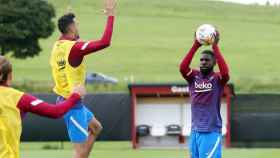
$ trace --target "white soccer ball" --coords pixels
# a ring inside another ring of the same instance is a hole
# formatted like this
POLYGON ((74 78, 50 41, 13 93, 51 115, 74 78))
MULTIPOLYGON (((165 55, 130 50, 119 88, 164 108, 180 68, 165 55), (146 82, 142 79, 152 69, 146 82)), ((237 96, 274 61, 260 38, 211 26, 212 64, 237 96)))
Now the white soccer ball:
POLYGON ((195 35, 198 42, 203 45, 209 45, 214 43, 216 34, 216 29, 213 25, 207 24, 202 24, 204 25, 200 25, 196 31, 196 35, 195 35))

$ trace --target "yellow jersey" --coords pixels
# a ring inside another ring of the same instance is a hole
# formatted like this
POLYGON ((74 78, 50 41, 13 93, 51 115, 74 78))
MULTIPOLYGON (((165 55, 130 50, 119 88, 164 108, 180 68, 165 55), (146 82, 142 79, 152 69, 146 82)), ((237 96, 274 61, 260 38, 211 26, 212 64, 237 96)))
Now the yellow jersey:
POLYGON ((0 86, 0 158, 19 158, 19 151, 20 137, 22 129, 20 111, 17 107, 17 105, 24 93, 9 87, 0 86))
POLYGON ((54 92, 59 95, 65 97, 63 98, 67 98, 69 97, 74 86, 77 85, 84 84, 85 82, 85 78, 86 74, 84 62, 82 61, 80 65, 76 67, 72 67, 69 63, 68 59, 72 48, 76 42, 77 41, 63 40, 59 40, 55 42, 51 55, 50 59, 50 63, 52 70, 52 75, 55 83, 54 92))

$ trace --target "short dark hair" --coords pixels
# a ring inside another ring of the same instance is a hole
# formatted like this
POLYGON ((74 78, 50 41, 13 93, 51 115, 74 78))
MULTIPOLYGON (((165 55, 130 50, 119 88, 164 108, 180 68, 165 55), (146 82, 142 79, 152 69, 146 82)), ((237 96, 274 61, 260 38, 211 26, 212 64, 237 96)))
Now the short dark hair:
POLYGON ((213 51, 209 50, 204 50, 200 53, 202 54, 206 54, 210 55, 214 60, 215 58, 215 56, 213 51))
POLYGON ((67 29, 70 24, 74 23, 74 19, 75 17, 74 13, 68 13, 64 15, 58 19, 58 27, 61 33, 67 33, 67 29))

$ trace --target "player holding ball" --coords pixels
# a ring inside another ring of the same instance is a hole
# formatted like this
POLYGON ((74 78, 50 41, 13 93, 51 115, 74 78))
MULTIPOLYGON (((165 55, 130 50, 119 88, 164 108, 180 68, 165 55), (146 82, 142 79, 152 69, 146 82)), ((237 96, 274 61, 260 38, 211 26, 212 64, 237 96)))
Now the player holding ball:
POLYGON ((229 72, 228 67, 221 53, 218 45, 219 39, 219 32, 212 26, 207 24, 199 27, 195 35, 195 39, 192 47, 182 61, 180 65, 180 71, 183 77, 188 82, 191 99, 191 109, 192 121, 191 134, 189 143, 189 147, 191 158, 221 158, 222 144, 222 121, 220 112, 221 98, 225 84, 229 81, 229 72), (200 57, 200 66, 199 70, 190 68, 191 61, 196 51, 203 45, 211 45, 213 50, 202 50, 200 57), (214 68, 217 62, 220 72, 214 72, 214 68))

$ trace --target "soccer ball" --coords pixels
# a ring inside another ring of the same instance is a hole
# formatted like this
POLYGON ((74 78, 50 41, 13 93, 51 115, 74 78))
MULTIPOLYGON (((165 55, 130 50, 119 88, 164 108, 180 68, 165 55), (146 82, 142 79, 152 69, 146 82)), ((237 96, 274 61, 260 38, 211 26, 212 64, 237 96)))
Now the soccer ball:
POLYGON ((196 34, 195 35, 198 42, 203 45, 209 45, 214 43, 216 34, 216 29, 213 25, 207 24, 202 24, 204 25, 200 25, 196 31, 196 34))

